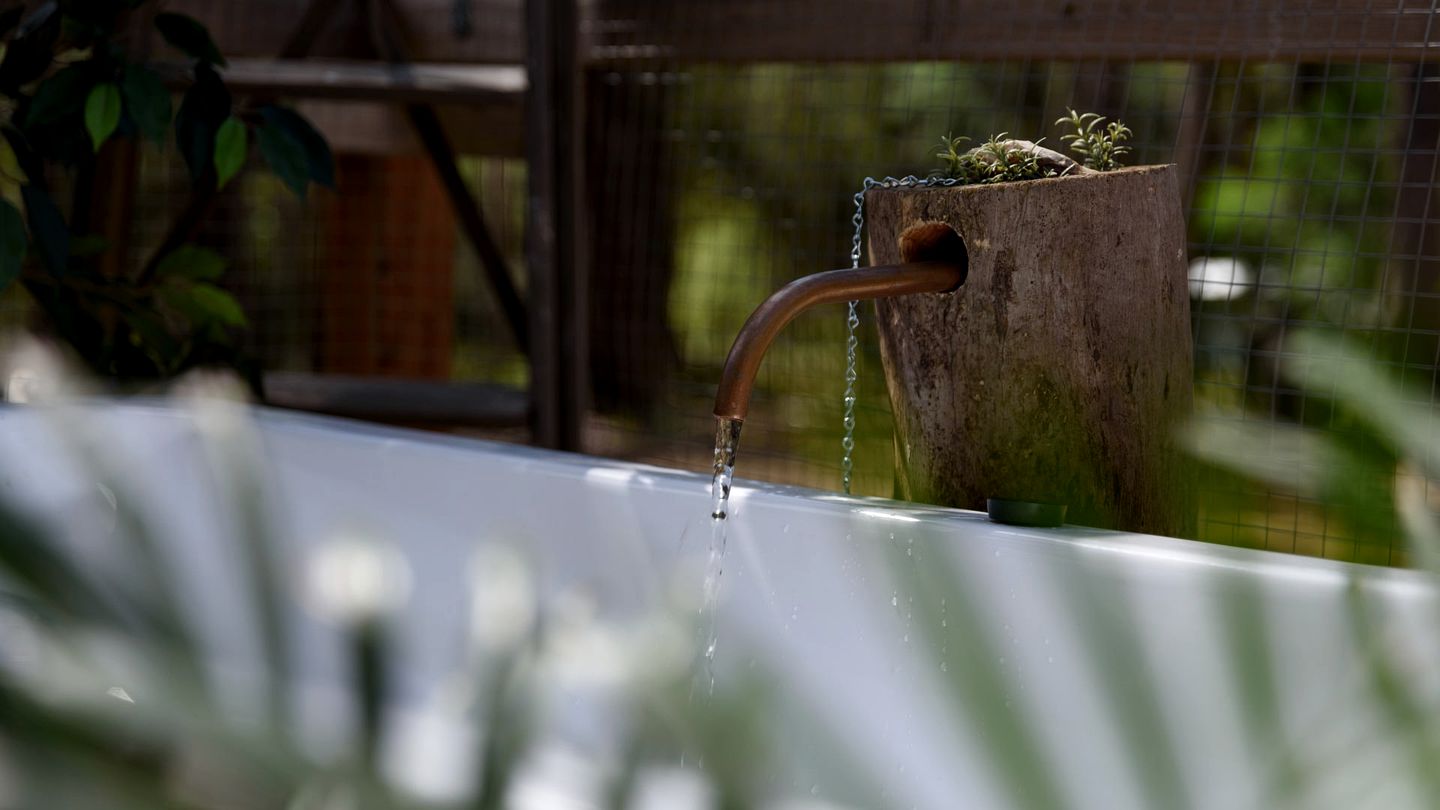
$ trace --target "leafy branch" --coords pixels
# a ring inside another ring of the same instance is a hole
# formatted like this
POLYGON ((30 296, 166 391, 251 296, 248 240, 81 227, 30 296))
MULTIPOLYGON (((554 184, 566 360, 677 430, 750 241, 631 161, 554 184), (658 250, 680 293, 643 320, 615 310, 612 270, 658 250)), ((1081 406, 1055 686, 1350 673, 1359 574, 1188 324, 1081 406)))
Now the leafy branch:
POLYGON ((942 175, 957 180, 961 185, 978 184, 989 184, 1039 179, 1069 174, 1075 167, 1075 163, 1063 155, 1042 147, 1040 143, 1013 139, 1006 133, 999 133, 973 149, 961 151, 968 138, 947 136, 942 142, 942 150, 936 154, 943 162, 942 175))
POLYGON ((1116 121, 1105 124, 1106 118, 1094 113, 1081 114, 1072 109, 1067 109, 1068 114, 1055 122, 1056 126, 1069 125, 1074 131, 1061 136, 1061 140, 1068 143, 1070 151, 1079 156, 1085 167, 1099 171, 1110 171, 1121 167, 1120 158, 1132 151, 1123 143, 1132 136, 1131 130, 1121 122, 1116 121))
POLYGON ((1057 125, 1068 123, 1076 130, 1061 137, 1081 161, 1042 146, 1043 139, 1034 142, 1009 138, 1008 132, 994 135, 977 147, 966 149, 969 138, 948 135, 942 139, 937 157, 943 162, 937 175, 955 180, 960 184, 989 184, 1085 174, 1095 171, 1108 171, 1120 167, 1119 158, 1131 152, 1123 143, 1133 135, 1127 126, 1117 121, 1101 127, 1106 119, 1094 113, 1081 114, 1069 109, 1068 116, 1057 121, 1057 125))
POLYGON ((121 376, 165 375, 231 351, 244 320, 238 302, 218 286, 225 259, 189 245, 214 200, 249 164, 253 150, 287 187, 303 200, 311 184, 334 188, 333 156, 324 138, 294 109, 263 101, 236 103, 222 77, 226 62, 204 25, 186 15, 162 11, 153 15, 153 26, 169 47, 186 57, 182 78, 189 81, 177 108, 165 80, 126 50, 132 17, 157 0, 94 2, 50 0, 39 5, 0 0, 0 239, 0 292, 19 280, 26 285, 56 331, 99 372, 121 376), (110 143, 143 139, 162 149, 173 143, 192 177, 194 200, 170 230, 157 252, 138 268, 99 272, 100 258, 112 250, 102 237, 88 231, 88 211, 77 201, 67 215, 53 197, 49 181, 68 174, 82 195, 97 165, 110 159, 110 143))

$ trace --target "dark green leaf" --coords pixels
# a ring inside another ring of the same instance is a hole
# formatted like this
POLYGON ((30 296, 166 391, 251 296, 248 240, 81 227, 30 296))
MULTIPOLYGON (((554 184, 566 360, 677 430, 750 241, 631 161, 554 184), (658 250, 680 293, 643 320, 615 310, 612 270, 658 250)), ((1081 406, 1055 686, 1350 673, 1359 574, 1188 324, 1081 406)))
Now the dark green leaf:
POLYGON ((260 110, 265 122, 284 131, 304 148, 310 179, 317 184, 330 189, 335 189, 334 161, 332 152, 324 137, 302 116, 291 109, 275 105, 267 105, 260 110))
POLYGON ((110 247, 110 240, 96 234, 87 234, 83 236, 73 237, 71 241, 69 255, 73 258, 84 258, 96 256, 105 253, 110 247))
POLYGON ((222 277, 227 265, 227 260, 217 253, 211 250, 192 245, 182 245, 166 255, 155 269, 158 276, 165 277, 177 277, 205 281, 212 281, 222 277))
POLYGON ((131 344, 142 350, 156 366, 157 371, 163 374, 173 373, 183 355, 183 348, 180 342, 166 327, 160 318, 149 312, 126 312, 123 317, 130 328, 130 338, 131 344))
POLYGON ((51 0, 42 4, 21 23, 18 31, 7 47, 3 58, 0 62, 0 94, 13 96, 19 88, 40 78, 50 66, 53 58, 53 49, 61 31, 61 15, 56 2, 51 0))
POLYGON ((212 321, 228 326, 245 326, 246 317, 238 302, 231 294, 220 288, 209 284, 198 283, 192 285, 191 298, 198 309, 208 315, 212 321))
POLYGON ((304 146, 284 129, 266 121, 258 130, 258 144, 262 155, 273 172, 301 199, 305 198, 308 185, 311 179, 308 159, 304 146))
POLYGON ((156 15, 155 25, 167 42, 180 51, 206 65, 226 66, 226 62, 216 46, 206 28, 198 21, 186 15, 170 12, 156 15))
POLYGON ((6 201, 0 199, 0 292, 9 287, 20 274, 28 240, 22 215, 16 208, 6 201))
POLYGON ((58 72, 43 81, 38 87, 26 110, 23 124, 27 131, 33 132, 38 128, 80 114, 92 89, 96 85, 97 78, 93 71, 82 65, 74 65, 58 72))
POLYGON ((85 106, 85 126, 93 147, 96 152, 115 131, 119 124, 122 111, 121 91, 115 84, 108 82, 95 86, 88 95, 85 106))
POLYGON ((44 177, 44 167, 25 136, 21 131, 10 125, 0 125, 0 133, 5 139, 14 153, 17 162, 27 178, 44 177))
POLYGON ((48 193, 33 183, 22 187, 22 198, 29 216, 29 226, 39 254, 46 267, 55 275, 62 275, 65 271, 70 251, 70 233, 65 220, 48 193))
POLYGON ((214 151, 214 166, 217 178, 217 189, 223 188, 240 170, 244 165, 248 149, 248 138, 246 126, 240 119, 232 116, 221 125, 217 133, 214 151))
POLYGON ((185 94, 175 121, 177 145, 197 185, 212 169, 215 138, 221 125, 231 114, 231 96, 218 75, 209 65, 197 65, 195 81, 185 94))
POLYGON ((205 283, 194 283, 173 277, 159 287, 157 294, 164 304, 187 319, 194 330, 199 331, 209 326, 243 326, 247 322, 243 311, 232 295, 216 286, 205 283))
POLYGON ((163 145, 172 114, 172 101, 170 92, 158 75, 143 66, 130 65, 126 67, 121 88, 128 113, 142 134, 158 145, 163 145))
POLYGON ((0 38, 8 35, 18 24, 24 12, 24 4, 18 4, 0 12, 0 38))
POLYGON ((111 36, 122 10, 116 0, 64 0, 61 4, 64 16, 63 21, 62 38, 69 47, 83 48, 89 47, 111 36))

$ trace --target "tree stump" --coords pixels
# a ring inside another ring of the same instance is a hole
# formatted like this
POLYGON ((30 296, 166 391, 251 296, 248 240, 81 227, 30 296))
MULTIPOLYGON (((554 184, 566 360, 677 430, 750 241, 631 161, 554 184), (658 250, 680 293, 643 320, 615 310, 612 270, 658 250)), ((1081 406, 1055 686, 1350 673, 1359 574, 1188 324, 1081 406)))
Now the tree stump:
POLYGON ((1184 229, 1174 166, 1158 166, 1079 176, 981 186, 870 190, 865 199, 871 263, 886 264, 930 258, 968 260, 968 279, 956 292, 876 301, 882 354, 894 414, 898 489, 907 500, 978 509, 990 498, 1067 504, 1070 523, 1175 536, 1193 535, 1195 516, 1193 473, 1178 445, 1175 430, 1192 408, 1192 356, 1184 229))

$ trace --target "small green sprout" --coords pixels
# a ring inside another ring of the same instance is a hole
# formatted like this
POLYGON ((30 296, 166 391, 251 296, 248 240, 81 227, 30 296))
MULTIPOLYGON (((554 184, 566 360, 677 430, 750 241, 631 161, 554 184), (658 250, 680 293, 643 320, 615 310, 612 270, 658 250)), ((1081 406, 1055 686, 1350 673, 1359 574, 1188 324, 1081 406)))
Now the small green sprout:
POLYGON ((965 136, 956 137, 948 135, 941 140, 941 151, 936 153, 936 157, 940 158, 944 164, 942 170, 945 176, 955 178, 964 178, 970 175, 975 161, 973 155, 963 147, 971 140, 965 136))
POLYGON ((1132 136, 1131 130, 1118 120, 1104 125, 1106 118, 1094 113, 1081 114, 1072 109, 1067 109, 1068 115, 1055 121, 1057 126, 1069 124, 1075 132, 1062 135, 1060 140, 1068 142, 1070 151, 1080 158, 1085 167, 1099 171, 1108 171, 1121 167, 1119 159, 1132 150, 1122 144, 1132 136))
POLYGON ((941 173, 945 176, 956 179, 962 184, 990 184, 1053 177, 1058 173, 1052 168, 1043 164, 1034 149, 1038 144, 1010 140, 1008 133, 999 133, 975 148, 962 150, 969 138, 948 136, 942 140, 941 151, 936 154, 944 163, 941 173))

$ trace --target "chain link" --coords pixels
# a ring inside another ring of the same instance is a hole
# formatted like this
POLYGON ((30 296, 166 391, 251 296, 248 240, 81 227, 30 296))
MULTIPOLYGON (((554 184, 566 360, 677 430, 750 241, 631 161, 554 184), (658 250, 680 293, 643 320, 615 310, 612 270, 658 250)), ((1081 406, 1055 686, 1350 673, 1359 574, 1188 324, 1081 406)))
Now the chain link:
MULTIPOLYGON (((845 494, 851 494, 853 475, 853 451, 855 446, 854 433, 856 425, 855 409, 856 399, 855 385, 858 379, 857 362, 859 317, 857 300, 848 303, 843 427, 842 485, 845 494)), ((902 178, 886 177, 880 181, 870 177, 864 179, 861 190, 854 195, 855 212, 852 218, 854 227, 851 250, 851 268, 860 268, 864 222, 864 196, 872 188, 909 188, 933 186, 953 186, 959 181, 953 178, 937 177, 921 178, 911 175, 902 178)))

